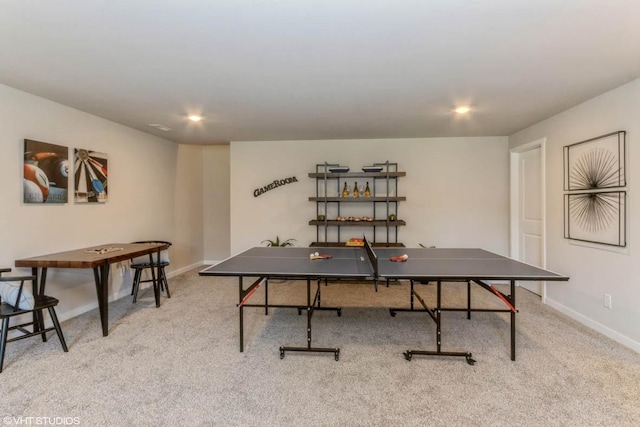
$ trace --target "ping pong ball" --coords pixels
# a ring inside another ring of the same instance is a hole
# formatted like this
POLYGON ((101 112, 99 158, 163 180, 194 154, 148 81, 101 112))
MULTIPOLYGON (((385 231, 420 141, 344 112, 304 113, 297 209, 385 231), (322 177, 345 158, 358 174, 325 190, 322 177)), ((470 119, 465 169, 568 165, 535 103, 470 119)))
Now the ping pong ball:
POLYGON ((319 252, 315 252, 314 256, 315 254, 315 256, 319 256, 319 252))

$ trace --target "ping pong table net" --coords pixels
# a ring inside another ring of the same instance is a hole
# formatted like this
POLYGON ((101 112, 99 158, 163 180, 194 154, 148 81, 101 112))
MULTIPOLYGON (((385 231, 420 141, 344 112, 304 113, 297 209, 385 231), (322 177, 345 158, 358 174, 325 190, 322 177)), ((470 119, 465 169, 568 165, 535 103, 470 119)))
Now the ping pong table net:
POLYGON ((378 279, 378 259, 370 243, 367 239, 366 236, 363 236, 364 245, 365 251, 368 257, 369 261, 373 268, 374 272, 374 278, 378 279))

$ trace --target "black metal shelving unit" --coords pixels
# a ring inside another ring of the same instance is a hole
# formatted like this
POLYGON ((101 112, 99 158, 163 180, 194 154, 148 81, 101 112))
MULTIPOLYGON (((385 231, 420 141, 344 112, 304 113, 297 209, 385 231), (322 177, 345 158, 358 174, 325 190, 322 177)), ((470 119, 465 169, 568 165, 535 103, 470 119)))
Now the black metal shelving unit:
POLYGON ((398 178, 406 176, 406 172, 398 171, 398 164, 387 161, 383 163, 375 163, 371 166, 382 168, 379 172, 331 172, 331 169, 341 168, 339 164, 327 163, 317 164, 315 173, 309 173, 309 177, 316 179, 316 195, 308 199, 316 204, 316 219, 309 221, 309 225, 316 226, 317 234, 316 241, 310 246, 343 246, 347 243, 342 238, 342 229, 346 227, 366 227, 373 230, 372 243, 377 246, 405 246, 398 242, 398 228, 407 224, 398 217, 399 203, 407 200, 405 196, 398 196, 398 178), (351 191, 356 181, 367 180, 371 183, 371 197, 351 197, 352 190, 348 198, 340 196, 345 182, 351 191), (366 203, 370 205, 370 220, 363 220, 359 217, 354 217, 360 220, 338 220, 337 218, 349 213, 352 206, 366 203), (328 241, 329 228, 336 228, 337 241, 328 241), (384 228, 383 238, 378 238, 380 228, 384 228), (395 218, 390 220, 391 214, 395 218))

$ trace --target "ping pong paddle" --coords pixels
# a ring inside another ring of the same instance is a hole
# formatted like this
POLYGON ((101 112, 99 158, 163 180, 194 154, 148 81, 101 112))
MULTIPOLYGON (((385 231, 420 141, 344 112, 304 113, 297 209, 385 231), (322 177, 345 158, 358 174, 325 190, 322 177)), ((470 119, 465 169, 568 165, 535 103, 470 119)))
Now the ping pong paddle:
POLYGON ((399 256, 394 256, 390 258, 391 261, 398 262, 404 262, 408 259, 408 255, 406 254, 399 256))
POLYGON ((332 255, 328 254, 323 254, 315 253, 310 255, 310 259, 312 260, 321 259, 328 259, 332 258, 332 255))

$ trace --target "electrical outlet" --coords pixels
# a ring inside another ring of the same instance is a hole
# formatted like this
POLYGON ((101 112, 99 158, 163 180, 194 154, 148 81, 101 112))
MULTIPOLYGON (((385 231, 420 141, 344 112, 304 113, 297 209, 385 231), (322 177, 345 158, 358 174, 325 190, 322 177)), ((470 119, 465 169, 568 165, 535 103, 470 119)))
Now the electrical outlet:
POLYGON ((611 309, 612 307, 612 298, 610 294, 606 294, 605 292, 604 296, 603 303, 606 308, 611 309))

